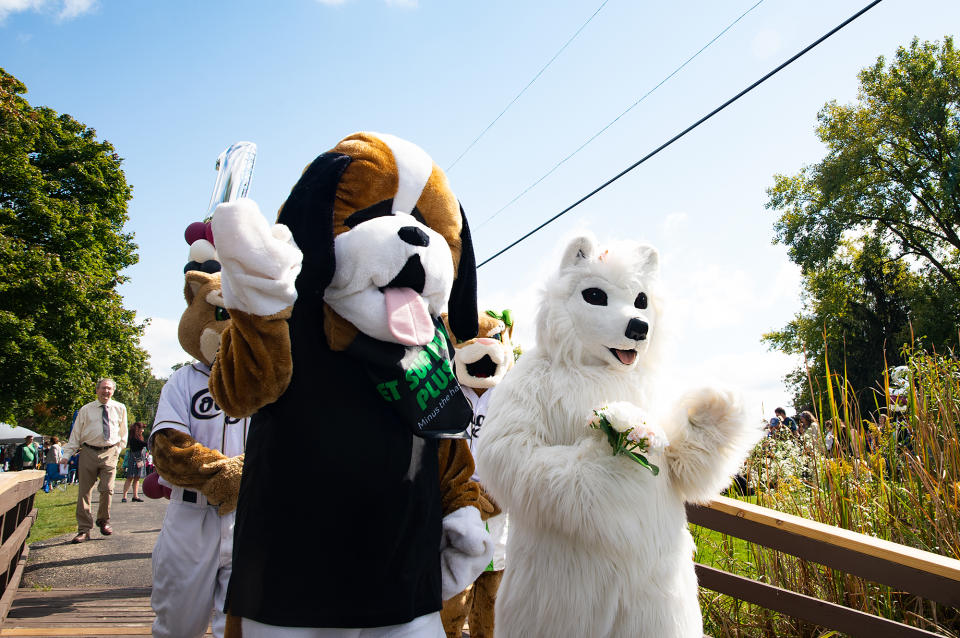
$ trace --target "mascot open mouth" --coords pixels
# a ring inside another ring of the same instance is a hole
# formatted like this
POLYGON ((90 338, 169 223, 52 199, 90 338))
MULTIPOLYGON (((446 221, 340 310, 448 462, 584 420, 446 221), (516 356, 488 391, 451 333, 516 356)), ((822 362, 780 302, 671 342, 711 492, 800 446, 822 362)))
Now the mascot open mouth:
POLYGON ((497 364, 493 362, 489 355, 485 355, 475 362, 466 364, 467 373, 471 376, 477 378, 487 378, 495 376, 497 369, 497 364))
POLYGON ((621 349, 610 348, 611 353, 624 365, 631 365, 636 360, 637 354, 637 350, 619 350, 621 349))
POLYGON ((397 342, 406 345, 423 345, 432 339, 434 332, 433 320, 430 316, 428 306, 422 295, 425 285, 426 275, 419 255, 415 254, 409 258, 399 273, 385 286, 379 289, 385 297, 388 328, 397 342))

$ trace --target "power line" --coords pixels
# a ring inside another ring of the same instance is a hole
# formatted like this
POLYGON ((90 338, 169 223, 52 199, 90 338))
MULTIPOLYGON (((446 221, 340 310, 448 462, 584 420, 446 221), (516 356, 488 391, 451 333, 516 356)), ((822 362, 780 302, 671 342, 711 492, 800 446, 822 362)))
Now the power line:
POLYGON ((478 269, 514 247, 560 217, 601 191, 681 138, 782 70, 881 2, 880 0, 873 1, 780 65, 706 115, 642 158, 599 186, 589 193, 479 264, 478 269))
POLYGON ((695 53, 630 106, 592 136, 575 150, 557 163, 547 172, 486 219, 477 225, 477 229, 484 226, 520 199, 528 192, 534 188, 587 146, 643 101, 721 37, 761 3, 765 0, 759 0, 702 47, 695 53))
POLYGON ((546 70, 603 8, 609 0, 604 0, 591 16, 577 30, 543 67, 534 76, 527 84, 485 128, 481 132, 454 161, 446 170, 448 174, 451 170, 494 125, 546 70))

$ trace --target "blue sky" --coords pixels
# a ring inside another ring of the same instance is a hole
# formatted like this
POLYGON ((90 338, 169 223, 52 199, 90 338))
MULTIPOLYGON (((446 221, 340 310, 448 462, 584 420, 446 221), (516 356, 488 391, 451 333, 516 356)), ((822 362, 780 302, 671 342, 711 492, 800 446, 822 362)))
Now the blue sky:
MULTIPOLYGON (((122 291, 128 306, 150 322, 144 341, 156 374, 166 376, 172 364, 189 359, 176 342, 176 325, 183 308, 182 268, 188 257, 183 228, 203 217, 215 179, 214 160, 232 141, 251 140, 260 147, 250 194, 271 219, 305 164, 354 130, 390 132, 416 142, 446 169, 598 8, 595 18, 448 174, 471 222, 478 259, 483 259, 567 206, 695 121, 865 5, 867 0, 765 0, 692 62, 517 202, 490 219, 493 214, 640 98, 758 0, 534 2, 413 0, 134 2, 115 0, 0 0, 0 65, 27 85, 29 102, 71 114, 116 146, 133 189, 128 230, 135 234, 141 256, 122 291)), ((960 5, 956 0, 887 0, 712 120, 558 221, 480 270, 480 301, 486 307, 515 309, 522 345, 533 347, 537 281, 554 266, 558 246, 572 233, 588 228, 601 239, 630 238, 650 241, 660 249, 675 344, 671 364, 679 386, 713 378, 741 388, 759 417, 790 401, 780 379, 796 362, 761 345, 761 334, 781 327, 800 309, 799 276, 782 246, 771 245, 774 214, 763 207, 775 173, 792 174, 824 154, 815 134, 816 113, 828 100, 855 101, 858 71, 916 37, 935 40, 957 33, 960 5)))

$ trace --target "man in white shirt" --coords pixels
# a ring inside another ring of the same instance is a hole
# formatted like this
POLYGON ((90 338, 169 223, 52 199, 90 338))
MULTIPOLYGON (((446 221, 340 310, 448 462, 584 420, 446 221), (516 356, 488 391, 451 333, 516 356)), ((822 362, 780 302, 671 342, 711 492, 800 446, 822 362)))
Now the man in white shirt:
POLYGON ((104 536, 114 533, 109 523, 110 507, 119 452, 126 447, 128 430, 127 425, 127 413, 125 405, 111 399, 116 387, 114 379, 104 378, 97 383, 97 399, 84 405, 79 411, 68 441, 62 451, 64 457, 69 458, 79 450, 79 465, 78 469, 79 491, 76 512, 78 531, 72 542, 79 543, 89 540, 94 520, 91 513, 90 500, 94 484, 99 477, 99 503, 96 524, 104 536))

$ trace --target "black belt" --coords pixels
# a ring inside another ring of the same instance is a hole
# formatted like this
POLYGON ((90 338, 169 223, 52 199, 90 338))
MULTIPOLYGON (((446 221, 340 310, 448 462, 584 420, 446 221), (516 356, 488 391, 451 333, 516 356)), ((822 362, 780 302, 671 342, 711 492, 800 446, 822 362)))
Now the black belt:
POLYGON ((197 492, 190 490, 184 489, 182 495, 182 501, 190 503, 197 503, 198 497, 197 492))
POLYGON ((102 452, 110 449, 114 447, 115 446, 96 446, 85 443, 82 444, 82 445, 89 448, 102 452))

